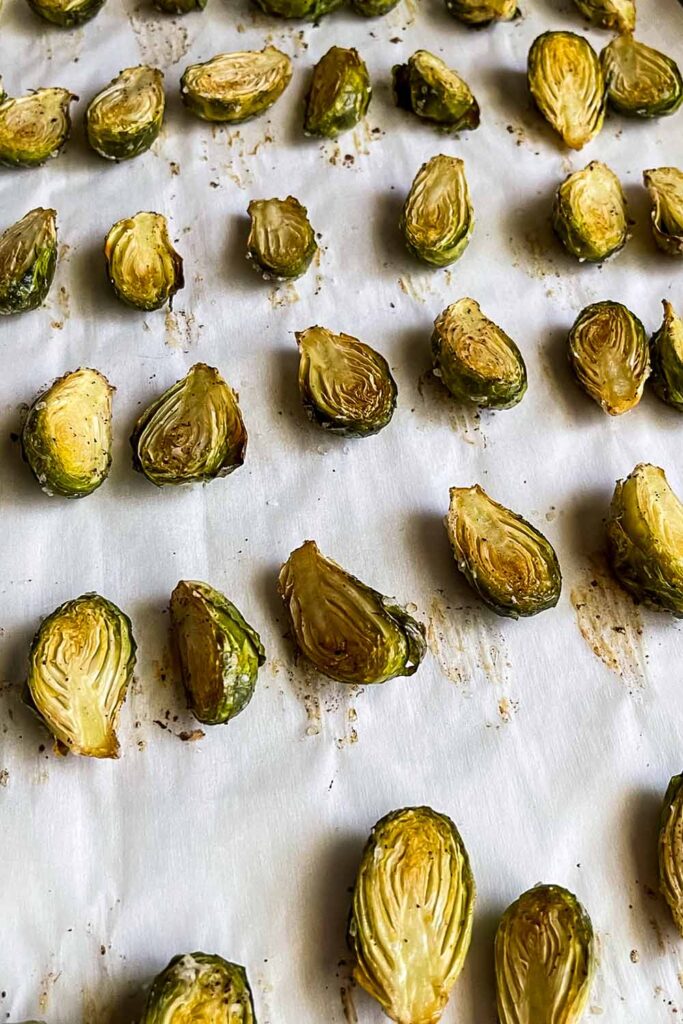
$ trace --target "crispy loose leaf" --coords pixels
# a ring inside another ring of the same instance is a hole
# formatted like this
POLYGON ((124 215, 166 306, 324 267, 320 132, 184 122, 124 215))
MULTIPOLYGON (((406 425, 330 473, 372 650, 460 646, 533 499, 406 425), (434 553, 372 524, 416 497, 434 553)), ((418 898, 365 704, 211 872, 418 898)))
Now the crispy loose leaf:
POLYGON ((425 653, 424 627, 399 606, 342 569, 338 564, 322 555, 314 541, 309 540, 290 554, 279 575, 279 591, 289 615, 294 638, 298 648, 320 672, 341 682, 362 685, 384 682, 397 676, 412 675, 417 669, 425 653))
POLYGON ((53 279, 57 260, 57 239, 56 210, 39 208, 31 211, 0 235, 0 315, 18 313, 33 310, 42 304, 47 295, 53 279))
POLYGON ((27 0, 29 7, 38 15, 47 21, 60 26, 69 28, 78 26, 92 19, 104 6, 105 0, 27 0))
POLYGON ((650 369, 648 342, 642 322, 622 304, 610 300, 589 305, 580 313, 570 331, 568 341, 570 363, 580 385, 609 415, 616 416, 625 413, 639 403, 650 369))
POLYGON ((184 104, 195 114, 202 119, 213 122, 239 123, 259 115, 275 103, 289 83, 292 75, 292 63, 288 56, 271 45, 260 51, 244 51, 218 54, 206 62, 188 66, 183 73, 181 80, 181 97, 184 104))
POLYGON ((552 31, 544 33, 535 39, 529 51, 527 74, 530 92, 541 113, 569 147, 578 150, 598 134, 603 124, 606 100, 606 86, 599 58, 587 40, 571 32, 552 31))
POLYGON ((27 686, 30 703, 43 720, 63 750, 90 757, 109 758, 118 757, 119 746, 116 736, 116 723, 134 670, 136 649, 130 620, 115 604, 96 594, 89 593, 62 605, 43 621, 31 645, 27 686))
POLYGON ((607 527, 607 551, 611 566, 618 580, 633 597, 654 607, 668 610, 678 617, 683 617, 683 505, 671 488, 662 469, 653 465, 640 463, 626 479, 617 482, 610 509, 607 527))
POLYGON ((195 952, 174 957, 163 971, 154 979, 140 1024, 241 1024, 256 1024, 251 992, 245 969, 216 955, 195 952))
POLYGON ((468 488, 450 488, 450 508, 444 522, 458 568, 489 607, 498 614, 514 618, 533 615, 555 606, 560 598, 562 578, 557 556, 551 544, 537 529, 519 515, 491 499, 479 485, 468 488))
POLYGON ((211 725, 225 723, 245 709, 253 695, 259 668, 265 661, 265 652, 258 633, 248 624, 239 611, 224 595, 205 582, 181 580, 172 593, 170 607, 172 631, 180 662, 183 682, 191 711, 200 722, 211 725))
POLYGON ((562 887, 554 885, 538 885, 520 896, 505 912, 498 927, 495 942, 495 962, 499 1024, 579 1024, 588 1000, 595 968, 594 936, 590 918, 575 896, 562 887))
POLYGON ((366 65, 355 49, 332 46, 315 65, 305 102, 304 121, 304 132, 308 135, 333 138, 353 128, 367 112, 372 94, 372 90, 369 73, 366 65))
POLYGON ((442 60, 426 50, 418 50, 409 59, 407 63, 394 66, 392 70, 394 96, 398 106, 411 111, 419 117, 435 124, 457 131, 476 128, 480 121, 479 105, 466 82, 442 60))
POLYGON ((660 890, 670 908, 676 926, 683 937, 683 774, 671 777, 664 799, 660 817, 658 849, 659 877, 660 890))
POLYGON ((654 390, 663 401, 679 411, 683 411, 683 321, 677 314, 669 301, 663 299, 664 316, 660 327, 650 338, 650 357, 652 372, 650 380, 654 390))
POLYGON ((553 228, 568 252, 583 261, 600 262, 619 251, 629 238, 629 221, 625 197, 619 179, 604 163, 593 161, 583 169, 570 174, 559 187, 556 193, 552 216, 553 228))
POLYGON ((162 215, 152 212, 140 212, 132 217, 123 219, 114 224, 106 237, 104 249, 108 277, 117 296, 128 305, 147 311, 155 310, 170 302, 175 294, 184 284, 182 257, 175 250, 169 236, 166 218, 162 215))
POLYGON ((657 245, 663 251, 670 255, 677 256, 683 255, 683 172, 674 167, 663 167, 643 171, 644 183, 649 193, 652 205, 651 216, 652 231, 657 245))
POLYGON ((392 812, 375 824, 365 849, 355 884, 348 936, 355 959, 354 979, 381 1004, 386 1014, 398 1024, 437 1024, 463 966, 470 944, 476 889, 466 848, 453 821, 428 807, 415 807, 392 812))
POLYGON ((79 98, 68 90, 60 88, 42 88, 18 98, 11 98, 0 94, 0 164, 13 167, 36 167, 59 155, 71 133, 70 104, 79 98))
POLYGON ((413 182, 401 214, 400 225, 407 247, 414 256, 431 265, 441 267, 451 264, 461 256, 468 244, 474 225, 474 214, 462 159, 438 154, 422 165, 413 182))
POLYGON ((636 5, 635 0, 574 0, 578 10, 596 26, 627 33, 634 31, 636 20, 636 5))
POLYGON ((306 209, 295 197, 289 196, 283 200, 275 198, 264 200, 251 200, 247 210, 251 222, 247 245, 247 257, 264 277, 281 280, 296 279, 306 272, 318 248, 306 209))
POLYGON ((629 33, 615 37, 602 51, 600 57, 607 89, 607 94, 609 105, 623 115, 648 118, 664 116, 675 112, 683 100, 683 79, 675 61, 659 51, 636 40, 629 33))
POLYGON ((516 0, 445 0, 445 5, 450 14, 459 21, 467 25, 480 27, 496 21, 510 21, 518 15, 516 0))
POLYGON ((165 97, 163 85, 163 73, 157 69, 143 65, 125 69, 91 100, 86 110, 85 121, 87 138, 92 148, 102 157, 113 160, 123 160, 130 159, 149 149, 157 137, 163 123, 165 107, 165 97))

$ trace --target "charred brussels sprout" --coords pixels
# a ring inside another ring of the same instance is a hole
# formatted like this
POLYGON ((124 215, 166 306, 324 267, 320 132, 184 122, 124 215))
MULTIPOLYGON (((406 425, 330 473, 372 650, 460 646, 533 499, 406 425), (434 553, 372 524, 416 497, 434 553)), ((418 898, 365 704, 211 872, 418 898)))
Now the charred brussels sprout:
POLYGON ((402 211, 400 225, 407 247, 414 256, 430 265, 441 267, 451 264, 461 256, 468 244, 474 225, 474 214, 465 173, 463 160, 443 155, 438 155, 422 165, 413 182, 402 211))
POLYGON ((662 469, 648 464, 639 464, 626 480, 618 481, 611 504, 607 527, 607 550, 612 570, 619 581, 637 600, 669 611, 678 617, 683 617, 683 505, 672 490, 662 469))
POLYGON ((503 409, 516 405, 524 396, 527 386, 527 375, 524 360, 517 346, 509 336, 483 314, 477 302, 470 298, 463 298, 447 307, 435 320, 431 343, 435 375, 439 377, 454 397, 471 402, 480 407, 503 409))
POLYGON ((660 817, 658 849, 659 877, 660 890, 670 908, 676 926, 683 937, 683 774, 671 777, 664 799, 660 817))
POLYGON ((40 306, 46 297, 53 279, 57 260, 57 239, 56 212, 51 209, 35 208, 0 235, 0 315, 18 313, 32 310, 40 306))
POLYGON ((184 1024, 191 1021, 195 1024, 256 1024, 251 993, 245 969, 218 956, 196 952, 174 957, 167 966, 155 979, 151 988, 141 1024, 184 1024))
POLYGON ((442 60, 425 50, 418 50, 411 56, 406 64, 395 65, 392 70, 394 96, 398 106, 411 111, 419 117, 430 122, 457 131, 476 128, 480 122, 480 111, 479 106, 467 83, 442 60))
POLYGON ((445 0, 445 7, 451 15, 459 21, 470 26, 483 26, 496 21, 510 21, 518 15, 516 0, 445 0))
POLYGON ((634 31, 636 20, 636 5, 635 0, 574 0, 576 6, 583 15, 593 24, 600 27, 626 33, 634 31))
POLYGON ((336 563, 322 555, 314 541, 307 541, 290 555, 279 574, 279 591, 288 612, 296 645, 321 673, 340 682, 360 685, 381 683, 398 676, 411 675, 417 670, 425 652, 424 627, 399 606, 345 571, 336 563))
POLYGON ((666 403, 679 411, 683 411, 683 321, 675 312, 670 302, 663 300, 664 314, 662 324, 650 339, 650 357, 652 369, 651 383, 657 395, 666 403))
POLYGON ((674 167, 664 167, 656 169, 646 170, 642 175, 652 203, 651 218, 652 230, 656 243, 660 249, 670 255, 677 256, 683 255, 683 172, 674 167))
POLYGON ((299 386, 304 406, 310 418, 324 428, 346 436, 362 437, 375 434, 389 423, 395 409, 397 388, 387 362, 381 355, 369 346, 346 334, 336 334, 323 327, 315 326, 296 334, 300 357, 299 368, 299 386))
POLYGON ((167 303, 184 284, 183 271, 183 260, 175 250, 169 237, 166 217, 153 212, 140 212, 130 218, 125 218, 117 222, 106 237, 104 250, 108 276, 118 298, 133 307, 149 311, 158 309, 167 303))
POLYGON ((530 92, 540 112, 570 148, 578 150, 596 136, 603 125, 606 101, 606 87, 599 58, 587 40, 571 32, 551 31, 538 36, 529 50, 527 75, 530 92))
POLYGON ((170 607, 172 631, 180 662, 183 682, 190 707, 197 720, 210 725, 225 723, 242 711, 252 698, 259 668, 265 661, 265 652, 258 634, 245 620, 236 607, 222 594, 206 583, 195 581, 179 581, 172 594, 170 607))
POLYGON ((668 56, 636 40, 628 33, 617 37, 602 50, 600 57, 607 89, 607 96, 610 106, 623 115, 647 118, 664 116, 675 112, 683 100, 683 80, 677 64, 668 56))
POLYGON ((124 160, 133 158, 149 149, 158 136, 163 122, 165 107, 165 98, 163 86, 163 74, 160 70, 143 65, 125 69, 91 100, 86 110, 85 121, 87 138, 92 148, 102 157, 113 160, 124 160))
POLYGON ((367 67, 355 49, 332 46, 315 65, 305 103, 304 130, 306 135, 334 138, 355 126, 367 112, 372 93, 371 83, 367 67))
POLYGON ((296 279, 306 272, 318 248, 313 229, 308 219, 307 210, 296 198, 290 196, 285 199, 254 200, 249 203, 248 212, 251 222, 247 245, 247 257, 265 277, 279 280, 296 279))
POLYGON ((228 475, 243 464, 247 442, 247 435, 236 395, 217 370, 202 363, 193 366, 185 377, 178 381, 147 408, 137 422, 131 439, 134 467, 157 486, 207 481, 228 475))
POLYGON ((450 488, 450 508, 444 522, 459 570, 484 601, 497 614, 514 618, 530 616, 556 606, 561 592, 561 572, 555 551, 547 539, 521 516, 492 500, 479 485, 468 488, 450 488))
POLYGON ((351 0, 353 10, 357 13, 365 17, 377 17, 385 15, 396 6, 399 0, 351 0))
POLYGON ((59 155, 71 132, 70 104, 78 98, 68 90, 60 88, 43 88, 18 98, 3 96, 0 88, 0 164, 13 167, 36 167, 59 155))
POLYGON ((120 749, 115 729, 135 664, 136 647, 129 618, 115 605, 99 595, 90 593, 62 605, 43 621, 31 645, 27 685, 29 702, 53 734, 61 751, 99 758, 116 758, 120 749))
POLYGON ((112 432, 111 427, 112 387, 104 376, 96 370, 81 368, 59 378, 35 400, 27 415, 21 437, 22 453, 45 493, 75 498, 89 495, 101 485, 108 475, 111 463, 112 432))
POLYGON ((570 174, 559 187, 556 193, 553 211, 553 228, 569 253, 582 261, 600 262, 619 251, 629 238, 629 223, 625 197, 619 180, 609 167, 598 161, 593 161, 582 170, 570 174))
POLYGON ((104 6, 105 0, 27 0, 30 8, 38 15, 47 21, 60 26, 69 28, 78 26, 92 19, 100 10, 104 6))
POLYGON ((642 322, 623 305, 617 302, 603 301, 588 306, 579 315, 569 333, 569 360, 579 384, 609 415, 616 416, 628 411, 640 402, 646 380, 650 373, 648 342, 642 322))
POLYGON ((260 51, 245 51, 219 54, 202 64, 188 65, 181 78, 181 97, 184 104, 196 115, 205 121, 239 123, 262 114, 279 98, 289 83, 292 75, 292 64, 288 56, 271 45, 260 51))
POLYGON ((170 14, 181 15, 195 11, 202 11, 206 6, 207 0, 154 0, 154 6, 159 10, 170 14))
POLYGON ((538 885, 520 896, 505 912, 500 922, 495 939, 495 965, 499 1024, 520 1024, 524 1022, 546 1022, 554 1024, 579 1024, 588 1000, 596 963, 593 930, 589 916, 574 895, 562 887, 554 885, 538 885))
POLYGON ((347 939, 355 957, 354 978, 378 1002, 389 1017, 400 1024, 438 1024, 463 965, 470 945, 476 889, 467 851, 455 824, 446 816, 427 807, 414 807, 391 812, 376 823, 363 853, 353 893, 347 939))

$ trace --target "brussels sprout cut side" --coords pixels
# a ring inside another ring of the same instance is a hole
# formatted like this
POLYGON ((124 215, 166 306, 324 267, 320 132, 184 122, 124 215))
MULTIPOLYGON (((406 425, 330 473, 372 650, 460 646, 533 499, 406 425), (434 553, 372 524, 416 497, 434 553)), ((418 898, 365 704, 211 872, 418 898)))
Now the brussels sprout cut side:
POLYGON ((636 5, 635 0, 574 0, 576 7, 591 23, 599 27, 615 30, 624 33, 632 32, 635 28, 636 18, 636 5))
POLYGON ((25 96, 12 98, 3 95, 0 88, 0 164, 12 167, 36 167, 59 155, 71 132, 70 104, 79 98, 68 90, 60 88, 41 88, 25 96))
POLYGON ((442 60, 425 50, 418 50, 411 56, 406 64, 395 65, 392 70, 394 98, 398 106, 412 112, 422 119, 440 126, 456 131, 476 128, 480 121, 480 108, 467 83, 442 60))
POLYGON ((579 1024, 587 1004, 596 966, 595 944, 592 925, 588 914, 573 894, 558 885, 538 885, 523 894, 507 908, 500 922, 495 939, 495 967, 499 1024, 534 1024, 544 1022, 555 1024, 579 1024))
POLYGON ((140 212, 132 217, 123 219, 114 224, 105 240, 104 253, 109 280, 118 298, 133 307, 147 311, 155 310, 170 302, 177 291, 184 286, 183 260, 174 248, 168 233, 168 226, 165 216, 152 212, 140 212))
POLYGON ((654 239, 658 247, 668 255, 677 256, 683 255, 683 172, 674 167, 662 167, 644 171, 643 176, 644 183, 649 193, 652 205, 651 222, 654 239))
POLYGON ((663 401, 679 411, 683 411, 683 321, 674 310, 670 302, 663 300, 664 314, 662 324, 650 339, 650 356, 652 371, 650 380, 655 392, 663 401))
POLYGON ((0 235, 0 315, 26 312, 37 308, 45 300, 53 280, 57 258, 57 237, 56 212, 51 209, 35 208, 0 235))
POLYGON ((554 31, 544 33, 535 39, 529 51, 527 73, 529 89, 540 112, 570 148, 579 150, 598 134, 603 124, 606 104, 606 87, 599 58, 587 40, 573 32, 554 31))
POLYGON ((598 161, 592 161, 587 167, 568 176, 557 190, 553 210, 553 228, 568 252, 582 261, 601 262, 618 252, 625 244, 629 237, 629 222, 625 197, 618 178, 606 165, 598 161))
POLYGON ((463 965, 470 945, 476 889, 467 851, 457 828, 448 817, 427 807, 412 807, 388 813, 374 827, 363 853, 354 889, 348 931, 349 944, 354 956, 354 979, 379 1003, 387 1015, 398 1024, 438 1024, 463 965))
POLYGON ((345 571, 336 563, 322 555, 314 541, 308 540, 291 554, 279 574, 279 591, 289 615, 293 636, 299 650, 322 674, 341 682, 360 685, 381 683, 398 676, 411 675, 417 670, 426 650, 424 628, 402 608, 345 571))
POLYGON ((627 412, 639 403, 650 369, 648 342, 643 325, 638 318, 619 302, 604 301, 587 306, 579 315, 571 329, 568 340, 570 364, 581 387, 592 398, 610 415, 615 416, 627 412))
POLYGON ((92 19, 104 7, 105 0, 27 0, 29 6, 34 12, 45 20, 61 27, 69 28, 78 26, 92 19))
POLYGON ((180 662, 183 682, 190 707, 197 720, 210 725, 225 723, 242 711, 252 698, 259 668, 265 661, 265 652, 258 634, 245 620, 236 607, 221 593, 206 583, 182 580, 178 583, 173 592, 170 605, 172 631, 180 662))
POLYGON ((607 95, 610 106, 623 115, 650 118, 672 114, 679 108, 683 99, 683 80, 677 64, 668 56, 636 40, 629 33, 616 37, 601 53, 600 57, 607 89, 607 95))
POLYGON ((163 122, 165 107, 165 96, 163 86, 163 72, 145 65, 125 69, 91 100, 87 108, 85 118, 86 134, 91 147, 102 157, 112 160, 124 160, 133 158, 149 149, 158 136, 163 122))
POLYGON ((677 929, 683 937, 683 774, 671 777, 664 799, 660 817, 658 849, 659 881, 660 890, 670 909, 677 929))
POLYGON ((305 102, 304 131, 306 135, 335 138, 340 134, 353 128, 367 112, 372 94, 371 83, 367 66, 355 49, 333 46, 323 56, 315 66, 305 102))
POLYGON ((260 51, 245 51, 219 54, 204 63, 191 65, 186 68, 181 79, 181 99, 190 111, 201 119, 212 122, 239 123, 262 114, 279 98, 289 83, 292 75, 292 64, 289 57, 271 45, 260 51))
POLYGON ((129 618, 109 600, 91 593, 61 605, 41 625, 31 645, 27 685, 29 702, 53 734, 61 751, 99 758, 116 758, 119 748, 115 729, 135 664, 136 647, 129 618))
POLYGON ((468 488, 450 488, 450 509, 444 522, 458 568, 488 606, 499 615, 515 618, 533 615, 556 606, 561 592, 561 572, 556 553, 547 539, 521 516, 492 500, 479 485, 468 488))
POLYGON ((265 277, 280 280, 296 279, 306 272, 318 248, 306 209, 295 197, 289 196, 285 199, 251 200, 247 211, 251 221, 250 230, 247 242, 247 257, 265 277))
POLYGON ((466 248, 474 226, 474 215, 464 168, 463 161, 457 158, 438 154, 421 166, 414 180, 404 205, 399 225, 409 251, 419 259, 433 266, 444 267, 456 261, 466 248))
POLYGON ((195 952, 174 957, 163 971, 154 979, 140 1024, 239 1024, 256 1024, 251 991, 245 969, 216 955, 195 952))
POLYGON ((495 21, 510 21, 518 15, 518 10, 516 0, 445 0, 445 6, 449 13, 460 22, 473 27, 482 27, 495 21))

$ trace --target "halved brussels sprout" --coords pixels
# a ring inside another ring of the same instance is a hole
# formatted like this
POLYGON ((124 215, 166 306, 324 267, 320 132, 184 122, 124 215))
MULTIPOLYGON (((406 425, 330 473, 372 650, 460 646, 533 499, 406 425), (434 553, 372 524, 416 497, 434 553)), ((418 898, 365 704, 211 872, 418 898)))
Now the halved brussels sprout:
POLYGON ((76 498, 88 495, 100 486, 108 476, 111 463, 112 434, 111 423, 113 389, 105 377, 97 370, 81 368, 59 378, 35 400, 26 417, 21 436, 22 453, 43 490, 48 494, 76 498))
POLYGON ((236 394, 215 368, 197 362, 186 376, 178 381, 149 406, 136 423, 131 440, 134 468, 158 486, 207 481, 228 475, 243 464, 247 445, 247 435, 236 394))
POLYGON ((531 616, 555 606, 560 598, 562 578, 557 556, 550 542, 534 527, 519 515, 491 499, 479 485, 466 488, 450 488, 450 508, 445 519, 445 525, 458 568, 487 605, 498 614, 514 618, 531 616))
POLYGON ((625 480, 618 481, 611 504, 607 527, 607 551, 612 570, 621 584, 639 601, 668 610, 678 617, 683 617, 683 505, 671 488, 662 469, 649 464, 639 464, 625 480))
POLYGON ((653 233, 656 243, 660 249, 670 255, 677 256, 683 255, 683 172, 673 166, 643 171, 644 183, 649 193, 652 204, 651 219, 653 233))
POLYGON ((610 416, 620 415, 635 407, 641 399, 645 383, 650 373, 648 342, 642 322, 621 303, 610 301, 602 301, 588 306, 581 311, 569 333, 568 342, 570 363, 580 385, 610 416))
POLYGON ((266 278, 274 278, 278 280, 295 279, 306 272, 318 248, 313 229, 309 221, 306 208, 294 197, 289 196, 285 199, 252 200, 249 204, 247 211, 251 221, 250 231, 247 241, 247 257, 266 278))
POLYGON ((398 676, 411 675, 417 670, 426 650, 424 627, 403 609, 341 568, 338 564, 322 555, 315 542, 308 540, 292 553, 279 574, 279 591, 289 615, 294 639, 300 651, 321 673, 340 682, 362 685, 385 682, 398 676))
POLYGON ((315 326, 295 334, 299 348, 299 386, 304 406, 311 420, 327 429, 345 436, 362 437, 375 434, 389 423, 395 410, 397 389, 387 361, 373 348, 346 334, 336 334, 323 327, 315 326))
POLYGON ((650 356, 652 371, 650 380, 656 394, 666 403, 679 411, 683 411, 683 320, 677 315, 670 301, 663 300, 664 314, 661 326, 650 338, 650 356))
POLYGON ((448 817, 427 807, 411 807, 389 813, 375 824, 363 854, 353 893, 347 937, 355 958, 353 972, 355 981, 379 1002, 386 1014, 399 1024, 438 1024, 463 965, 470 945, 476 889, 467 851, 456 826, 448 817))
POLYGON ((241 1024, 256 1024, 252 996, 245 969, 218 956, 197 952, 174 957, 163 971, 155 978, 150 991, 141 1024, 241 1024))
POLYGON ((306 135, 334 138, 355 126, 367 112, 372 93, 370 78, 367 66, 355 49, 333 46, 323 56, 314 67, 311 83, 305 99, 304 131, 306 135))
POLYGON ((292 19, 304 19, 317 22, 326 14, 339 6, 344 0, 255 0, 256 5, 267 14, 277 17, 292 19))
POLYGON ((0 93, 0 164, 13 167, 33 167, 41 165, 51 158, 57 157, 71 134, 70 104, 79 98, 66 89, 58 88, 42 88, 21 97, 11 98, 0 93))
POLYGON ((209 725, 225 723, 245 709, 253 695, 259 667, 265 662, 265 652, 258 633, 247 623, 237 608, 221 593, 206 583, 181 580, 175 588, 170 601, 171 627, 181 666, 183 683, 191 710, 198 720, 209 725))
POLYGON ((527 1023, 578 1024, 586 1007, 595 970, 596 960, 593 930, 589 916, 575 896, 562 886, 542 884, 528 890, 506 909, 498 927, 495 940, 495 963, 499 1024, 518 1024, 527 1023))
POLYGON ((292 74, 292 63, 288 56, 272 46, 268 46, 260 51, 246 51, 218 54, 206 62, 189 66, 184 70, 181 80, 181 97, 184 104, 201 119, 213 122, 239 123, 261 114, 274 104, 289 84, 292 74))
POLYGON ((618 178, 604 163, 593 161, 583 169, 570 174, 557 189, 552 216, 553 228, 568 252, 583 261, 600 262, 619 251, 629 238, 629 222, 625 196, 618 178))
POLYGON ((571 149, 580 149, 598 134, 603 124, 606 104, 606 86, 599 58, 587 40, 575 33, 563 31, 548 31, 536 38, 529 51, 527 75, 530 92, 540 112, 571 149))
POLYGON ((113 603, 93 592, 63 604, 42 622, 31 646, 27 684, 27 699, 52 733, 61 751, 99 758, 116 758, 119 751, 116 729, 118 718, 135 667, 136 647, 129 618, 113 603))
POLYGON ((91 100, 86 110, 85 123, 87 138, 92 148, 102 157, 113 160, 124 160, 133 158, 149 149, 158 136, 163 122, 165 107, 165 97, 163 85, 163 71, 142 65, 125 69, 91 100))
POLYGON ((76 27, 92 19, 104 5, 107 0, 27 0, 30 7, 35 13, 47 21, 62 27, 76 27))
POLYGON ((476 128, 480 122, 480 108, 467 83, 441 59, 425 50, 418 50, 411 56, 406 64, 395 65, 392 70, 394 98, 398 106, 411 111, 421 118, 441 126, 447 126, 456 131, 476 128))
POLYGON ((207 0, 153 0, 154 5, 157 9, 170 14, 180 15, 196 11, 202 11, 206 6, 207 0))
POLYGON ((593 24, 599 27, 615 30, 619 32, 631 32, 635 29, 636 17, 636 0, 574 0, 576 6, 583 15, 593 24))
POLYGON ((33 310, 42 304, 47 295, 53 279, 57 260, 57 239, 56 212, 51 209, 44 209, 39 207, 31 211, 0 235, 0 315, 18 313, 33 310))
POLYGON ((610 106, 623 115, 649 118, 673 114, 679 107, 683 99, 683 79, 675 61, 659 51, 636 40, 628 33, 616 37, 601 52, 600 58, 607 88, 607 96, 610 106))
POLYGON ((413 255, 430 265, 441 267, 451 264, 461 256, 468 244, 474 225, 474 214, 462 159, 438 154, 422 165, 414 179, 400 218, 400 227, 407 246, 413 255))
POLYGON ((510 21, 518 15, 518 10, 516 0, 445 0, 445 5, 450 14, 462 23, 473 26, 483 26, 495 21, 510 21))
POLYGON ((658 845, 659 882, 660 890, 670 908, 676 926, 683 937, 683 775, 672 776, 666 791, 660 817, 658 845))
POLYGON ((158 309, 171 300, 176 293, 184 284, 182 257, 176 252, 169 236, 166 218, 162 215, 152 212, 140 212, 132 217, 123 219, 114 224, 105 240, 104 251, 108 276, 118 298, 136 308, 149 311, 158 309))
POLYGON ((527 390, 527 375, 524 360, 516 344, 505 332, 482 313, 479 304, 471 298, 463 298, 448 306, 435 320, 431 341, 434 372, 443 382, 454 397, 471 402, 480 407, 503 409, 517 405, 527 390))
POLYGON ((351 0, 352 7, 355 12, 365 17, 377 17, 385 15, 396 6, 399 0, 351 0))

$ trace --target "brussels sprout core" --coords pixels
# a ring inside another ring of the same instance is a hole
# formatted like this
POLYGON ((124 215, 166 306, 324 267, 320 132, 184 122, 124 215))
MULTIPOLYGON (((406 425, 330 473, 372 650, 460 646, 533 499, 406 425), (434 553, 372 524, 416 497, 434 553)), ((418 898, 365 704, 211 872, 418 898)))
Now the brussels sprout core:
POLYGON ((140 212, 132 217, 120 220, 111 229, 105 240, 104 250, 108 276, 117 296, 129 305, 144 310, 155 310, 167 303, 184 284, 182 259, 171 243, 165 216, 152 212, 140 212))
POLYGON ((683 255, 683 172, 673 166, 643 171, 644 183, 649 193, 652 204, 651 219, 653 233, 656 243, 660 249, 670 255, 677 256, 683 255))
POLYGON ((306 272, 318 248, 313 229, 309 221, 306 208, 294 197, 289 196, 285 199, 251 200, 247 211, 251 221, 250 231, 247 242, 247 257, 265 277, 281 280, 297 278, 306 272))
POLYGON ((608 414, 615 416, 631 410, 640 401, 646 380, 650 373, 648 344, 644 328, 639 319, 619 302, 604 301, 587 306, 580 314, 569 332, 569 359, 579 384, 608 414))
POLYGON ((544 33, 535 39, 529 51, 527 74, 530 92, 540 112, 558 133, 568 147, 579 150, 597 134, 603 125, 606 100, 606 87, 599 58, 587 40, 573 32, 554 31, 544 33))
POLYGON ((305 102, 304 129, 305 134, 330 138, 335 138, 340 134, 354 127, 366 113, 371 99, 372 91, 368 69, 356 50, 332 46, 316 64, 305 102))
POLYGON ((0 89, 0 164, 15 167, 35 167, 58 155, 69 137, 71 130, 70 104, 79 98, 68 90, 60 88, 43 88, 18 98, 4 97, 0 89))
POLYGON ((260 51, 247 51, 218 54, 206 62, 188 66, 181 77, 181 96, 183 103, 195 114, 206 121, 236 123, 250 119, 264 112, 277 100, 289 83, 292 75, 292 65, 289 57, 271 45, 260 51))
POLYGON ((629 223, 625 197, 618 179, 608 166, 598 161, 593 161, 585 168, 569 175, 557 190, 553 210, 553 228, 569 253, 581 260, 600 262, 619 251, 629 238, 629 223))
POLYGON ((615 38, 601 53, 600 58, 607 87, 607 94, 610 105, 621 114, 648 118, 673 114, 683 102, 683 80, 676 62, 664 54, 636 40, 628 33, 615 38))
POLYGON ((441 267, 451 264, 461 256, 468 244, 474 225, 474 215, 462 159, 438 154, 422 166, 415 177, 402 211, 400 226, 407 246, 413 255, 431 265, 441 267))
POLYGON ((154 980, 140 1024, 226 1024, 256 1024, 251 993, 245 969, 218 956, 197 952, 174 957, 163 971, 154 980))
POLYGON ((163 73, 159 70, 144 65, 125 69, 91 100, 86 111, 85 123, 88 140, 93 149, 102 157, 113 160, 123 160, 130 159, 149 149, 157 137, 163 122, 165 107, 165 98, 163 86, 163 73))
POLYGON ((56 212, 51 209, 35 208, 0 235, 0 315, 30 311, 41 305, 46 297, 53 280, 57 258, 57 239, 56 212))

